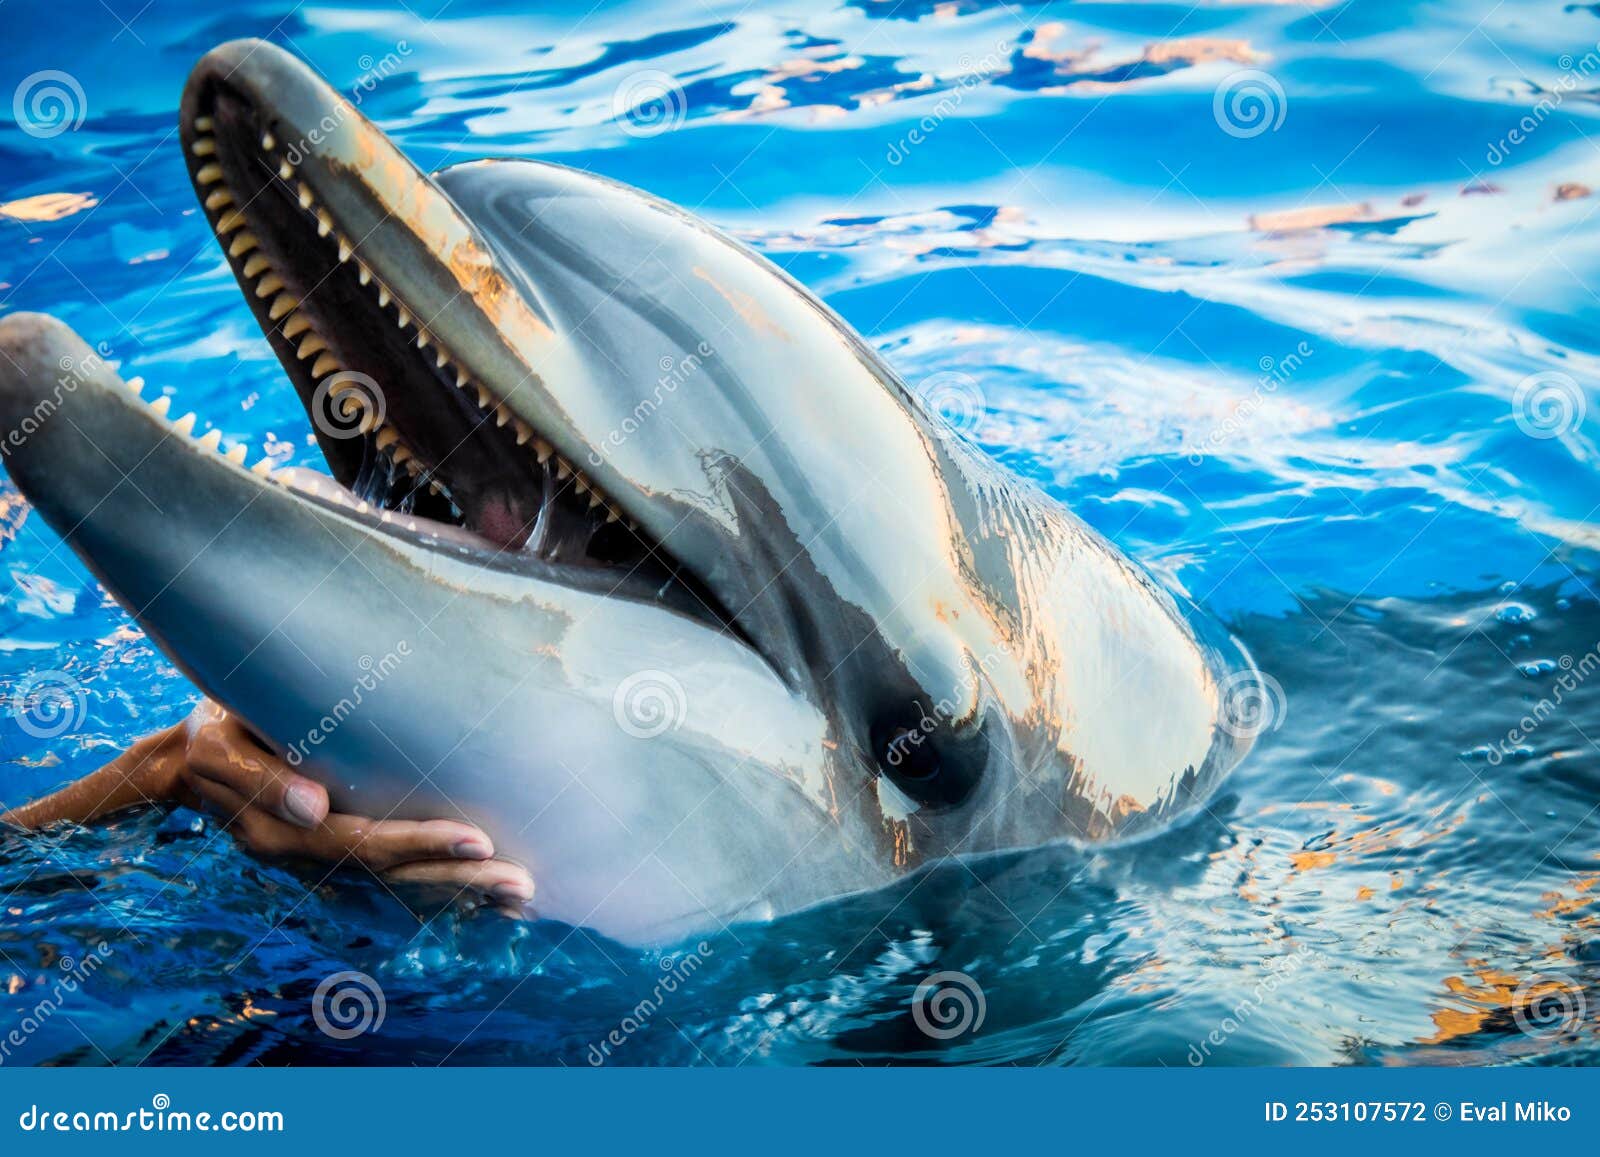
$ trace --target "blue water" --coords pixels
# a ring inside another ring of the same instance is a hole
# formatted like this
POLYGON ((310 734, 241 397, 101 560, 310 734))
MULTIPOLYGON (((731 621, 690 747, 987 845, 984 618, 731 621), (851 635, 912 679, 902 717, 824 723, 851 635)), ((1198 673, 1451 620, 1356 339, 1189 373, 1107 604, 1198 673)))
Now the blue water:
MULTIPOLYGON (((260 34, 306 56, 428 168, 488 154, 551 158, 639 185, 705 216, 786 267, 855 325, 914 384, 959 382, 966 432, 1228 621, 1283 690, 1271 730, 1204 817, 1145 846, 1091 855, 1060 848, 997 858, 659 954, 630 952, 565 926, 445 912, 420 922, 371 881, 251 860, 193 813, 131 815, 97 831, 0 837, 0 1030, 31 1023, 3 1063, 589 1063, 614 1031, 606 1064, 972 1062, 1135 1064, 1592 1062, 1600 1013, 1600 816, 1600 602, 1596 602, 1600 319, 1599 183, 1600 15, 1558 0, 1222 5, 873 2, 846 5, 417 3, 401 8, 257 4, 62 7, 13 2, 0 9, 0 93, 45 68, 67 71, 83 90, 58 136, 0 123, 0 308, 53 311, 225 435, 316 467, 305 417, 255 328, 193 199, 175 139, 175 105, 187 67, 216 41, 260 34), (347 1041, 322 1033, 310 1015, 318 982, 342 969, 367 973, 385 996, 383 1024, 347 1041), (965 972, 983 991, 983 1023, 945 1041, 918 1031, 911 1005, 919 981, 939 970, 965 972), (43 992, 105 944, 104 964, 43 1023, 27 1020, 43 992), (657 109, 615 100, 658 72, 677 79, 657 109), (695 973, 642 1021, 637 1006, 692 955, 695 973)), ((9 704, 31 674, 65 671, 84 692, 62 736, 39 740, 0 716, 0 800, 12 805, 91 769, 139 735, 183 717, 196 693, 4 483, 0 490, 0 693, 9 704)))

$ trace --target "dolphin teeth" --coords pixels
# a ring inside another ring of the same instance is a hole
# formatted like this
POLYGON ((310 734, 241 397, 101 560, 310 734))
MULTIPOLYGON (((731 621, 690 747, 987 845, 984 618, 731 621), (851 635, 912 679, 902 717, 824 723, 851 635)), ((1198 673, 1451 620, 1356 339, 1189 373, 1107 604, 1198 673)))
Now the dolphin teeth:
POLYGON ((406 464, 414 459, 413 453, 404 443, 398 442, 389 452, 394 461, 401 464, 406 464))
POLYGON ((212 117, 208 116, 197 116, 193 122, 193 128, 198 133, 209 133, 213 130, 214 122, 212 117))
POLYGON ((542 464, 549 460, 553 452, 553 447, 547 442, 541 438, 534 438, 534 449, 538 462, 542 464))
POLYGON ((429 339, 427 333, 419 328, 416 342, 418 349, 426 349, 429 339))
POLYGON ((403 307, 399 307, 397 311, 397 323, 399 328, 405 328, 411 321, 411 316, 407 310, 403 307))
POLYGON ((274 273, 269 273, 261 279, 255 291, 255 295, 259 298, 265 298, 276 293, 284 288, 284 284, 281 278, 274 273))
POLYGON ((575 491, 579 494, 585 494, 589 492, 589 486, 587 482, 581 474, 573 473, 573 486, 575 491))
POLYGON ((145 384, 145 380, 141 377, 136 376, 128 379, 125 383, 130 391, 136 396, 140 394, 145 384))
POLYGON ((223 173, 220 165, 215 163, 209 163, 200 168, 196 174, 196 180, 203 185, 211 184, 222 179, 223 173))
POLYGON ((170 396, 162 395, 150 403, 150 407, 157 416, 165 417, 170 408, 171 402, 170 396))
POLYGON ((464 389, 470 382, 470 377, 463 367, 458 367, 456 377, 456 387, 464 389))
POLYGON ((173 427, 176 432, 186 436, 191 434, 197 420, 197 415, 191 411, 182 416, 173 423, 173 427))
POLYGON ((511 420, 511 413, 502 405, 495 407, 495 418, 497 427, 505 427, 511 420))
POLYGON ((353 253, 353 249, 348 239, 340 235, 338 238, 338 258, 341 263, 345 263, 349 261, 353 253))
POLYGON ((589 509, 594 509, 604 504, 605 500, 598 492, 591 492, 589 496, 589 509))
POLYGON ((440 369, 445 368, 449 361, 446 351, 441 346, 437 352, 436 366, 440 369))
POLYGON ((215 144, 214 139, 207 137, 196 139, 191 146, 191 152, 198 156, 209 156, 215 154, 215 144))
POLYGON ((311 324, 308 318, 304 315, 297 312, 285 321, 281 331, 284 338, 291 339, 309 328, 311 324))
POLYGON ((316 213, 317 222, 318 222, 317 230, 319 237, 326 237, 331 233, 333 227, 331 217, 325 209, 318 209, 316 213))
POLYGON ((477 403, 480 408, 486 410, 490 409, 493 404, 493 398, 483 386, 479 385, 476 388, 476 393, 477 403))
POLYGON ((385 450, 389 446, 397 441, 399 437, 398 433, 392 426, 386 425, 379 429, 376 435, 376 445, 379 450, 385 450))
POLYGON ((528 443, 533 436, 533 431, 526 423, 519 419, 514 419, 514 423, 516 435, 516 440, 518 445, 524 445, 528 443))
POLYGON ((214 191, 208 195, 204 202, 205 208, 209 210, 215 210, 229 206, 235 202, 232 192, 225 188, 214 191))
POLYGON ((271 268, 270 260, 264 255, 259 253, 250 257, 243 268, 244 276, 254 278, 262 272, 271 268))
POLYGON ((197 440, 202 448, 215 452, 220 448, 221 434, 220 429, 212 428, 197 440))
POLYGON ((378 302, 381 307, 387 307, 390 301, 390 297, 385 287, 380 286, 378 294, 378 302))
POLYGON ((556 473, 558 480, 564 480, 573 474, 572 469, 565 460, 558 456, 556 459, 556 473))
POLYGON ((251 232, 247 230, 241 232, 234 239, 228 250, 229 257, 237 258, 259 246, 259 239, 251 232))
POLYGON ((297 355, 301 360, 307 359, 314 354, 328 350, 326 343, 319 334, 313 332, 307 336, 298 348, 297 355))
POLYGON ((359 282, 363 287, 371 282, 371 273, 367 266, 363 263, 358 263, 358 276, 359 282))
POLYGON ((285 160, 280 162, 278 173, 281 180, 288 181, 293 177, 294 171, 293 166, 285 160))
POLYGON ((264 477, 269 477, 272 472, 272 464, 270 458, 264 457, 251 467, 251 472, 264 477))
POLYGON ((310 188, 303 182, 298 183, 298 198, 299 204, 302 209, 309 209, 313 202, 313 198, 310 188))
POLYGON ((362 413, 361 419, 358 427, 358 431, 364 434, 373 432, 376 427, 377 423, 371 407, 364 407, 362 413))
POLYGON ((311 369, 311 373, 313 377, 319 378, 340 368, 340 364, 337 358, 330 352, 325 352, 318 356, 311 369))
POLYGON ((269 320, 277 321, 284 315, 298 308, 300 304, 299 300, 289 293, 281 293, 273 302, 269 310, 269 320))
POLYGON ((242 210, 234 209, 222 214, 217 223, 216 230, 219 235, 225 235, 239 229, 247 222, 242 210))
POLYGON ((264 133, 261 139, 261 145, 263 150, 269 151, 275 148, 276 140, 270 133, 264 133))
POLYGON ((621 516, 617 510, 613 507, 608 506, 606 510, 605 521, 608 524, 620 521, 621 516))
POLYGON ((225 456, 228 460, 236 465, 242 465, 246 459, 247 451, 245 444, 241 443, 237 443, 231 447, 225 452, 225 456))

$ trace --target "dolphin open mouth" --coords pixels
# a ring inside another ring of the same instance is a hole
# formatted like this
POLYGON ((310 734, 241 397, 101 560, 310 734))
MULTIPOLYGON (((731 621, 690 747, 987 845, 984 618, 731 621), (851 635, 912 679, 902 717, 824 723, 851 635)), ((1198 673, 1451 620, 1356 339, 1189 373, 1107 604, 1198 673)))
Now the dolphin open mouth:
MULTIPOLYGON (((522 360, 489 350, 472 324, 494 307, 495 292, 460 283, 461 252, 439 243, 405 214, 366 204, 375 186, 413 181, 430 199, 413 217, 453 213, 447 198, 346 105, 334 104, 330 115, 353 117, 363 145, 379 145, 389 154, 311 163, 294 124, 283 125, 259 95, 246 95, 222 69, 201 64, 185 92, 180 130, 193 183, 254 315, 309 412, 323 456, 341 489, 311 485, 320 498, 367 510, 405 515, 401 528, 448 527, 455 543, 467 532, 506 563, 561 581, 625 597, 652 599, 737 634, 732 616, 702 584, 554 444, 553 431, 539 429, 509 401, 536 373, 522 360), (430 263, 442 272, 416 296, 405 287, 430 263), (354 190, 362 213, 347 214, 330 194, 354 190), (459 280, 453 294, 436 290, 453 275, 459 280)), ((469 255, 479 265, 493 260, 473 246, 469 255)))

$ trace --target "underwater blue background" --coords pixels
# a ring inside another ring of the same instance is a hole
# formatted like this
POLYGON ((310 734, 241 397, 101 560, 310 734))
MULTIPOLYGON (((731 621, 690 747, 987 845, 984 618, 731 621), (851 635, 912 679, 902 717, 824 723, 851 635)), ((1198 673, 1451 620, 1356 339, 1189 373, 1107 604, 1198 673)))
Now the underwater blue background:
MULTIPOLYGON (((824 297, 962 430, 1225 620, 1280 689, 1267 735, 1204 816, 1151 842, 1092 854, 1061 847, 949 866, 893 890, 645 955, 564 926, 446 912, 420 923, 377 884, 251 860, 193 813, 136 814, 90 832, 0 836, 0 1033, 24 1022, 55 979, 107 944, 103 965, 2 1063, 594 1063, 594 1046, 633 1018, 604 1064, 994 1063, 1211 1064, 1591 1063, 1596 1057, 1600 825, 1600 611, 1596 596, 1600 205, 1600 6, 1551 2, 1160 3, 538 4, 424 0, 401 6, 8 3, 0 8, 0 94, 64 90, 66 121, 16 101, 0 128, 0 310, 52 311, 148 382, 259 453, 318 467, 305 416, 255 327, 194 200, 176 141, 176 105, 187 68, 218 41, 260 35, 304 56, 428 169, 489 154, 549 158, 644 187, 745 240, 824 297), (310 1013, 317 984, 343 969, 374 977, 387 1005, 382 1027, 344 1041, 320 1032, 310 1013), (983 1024, 946 1041, 918 1031, 910 1007, 918 983, 943 969, 968 974, 984 993, 983 1024), (640 1023, 638 1003, 692 954, 694 977, 640 1023)), ((97 766, 138 736, 183 717, 197 695, 5 483, 0 498, 0 803, 16 804, 97 766), (62 734, 41 739, 16 720, 40 672, 64 673, 82 693, 62 734)))

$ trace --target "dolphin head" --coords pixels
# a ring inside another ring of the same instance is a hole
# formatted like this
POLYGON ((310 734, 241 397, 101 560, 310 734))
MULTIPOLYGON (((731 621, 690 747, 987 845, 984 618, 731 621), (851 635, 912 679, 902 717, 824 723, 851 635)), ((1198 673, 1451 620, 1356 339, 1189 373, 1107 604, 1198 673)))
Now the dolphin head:
POLYGON ((28 315, 0 319, 0 420, 15 434, 2 447, 13 479, 194 681, 332 789, 337 806, 383 815, 465 814, 535 872, 542 911, 626 939, 653 939, 880 885, 941 854, 1125 835, 1194 807, 1249 745, 1223 718, 1227 683, 1249 660, 1047 496, 1006 475, 950 435, 846 324, 771 265, 689 215, 635 190, 551 164, 484 160, 426 176, 351 104, 294 57, 258 40, 217 47, 195 67, 182 97, 181 134, 195 187, 253 313, 306 406, 332 477, 245 469, 124 389, 110 368, 59 323, 28 315))

